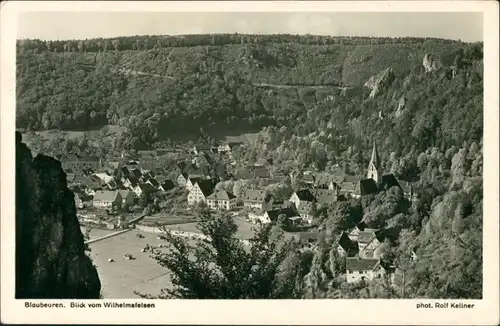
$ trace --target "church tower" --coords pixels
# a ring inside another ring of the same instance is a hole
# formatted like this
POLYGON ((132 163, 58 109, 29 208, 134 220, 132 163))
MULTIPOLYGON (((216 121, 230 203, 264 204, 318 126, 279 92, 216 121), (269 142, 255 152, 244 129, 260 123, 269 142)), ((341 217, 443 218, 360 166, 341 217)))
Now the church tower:
POLYGON ((380 160, 377 149, 376 144, 377 143, 374 143, 370 162, 368 167, 368 171, 367 178, 370 179, 370 178, 374 180, 374 181, 378 183, 379 182, 380 166, 380 160))

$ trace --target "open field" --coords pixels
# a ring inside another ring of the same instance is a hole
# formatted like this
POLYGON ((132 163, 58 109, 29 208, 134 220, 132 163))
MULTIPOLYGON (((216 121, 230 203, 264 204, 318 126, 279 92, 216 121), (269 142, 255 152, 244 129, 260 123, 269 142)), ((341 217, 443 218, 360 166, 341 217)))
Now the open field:
MULTIPOLYGON (((164 288, 171 286, 168 270, 162 267, 146 253, 140 252, 146 245, 155 246, 166 243, 156 238, 157 235, 136 230, 131 231, 90 244, 91 251, 90 255, 98 271, 102 286, 102 294, 104 298, 136 298, 134 291, 156 295, 164 288), (124 254, 130 254, 136 259, 130 260, 124 259, 124 254), (140 232, 145 238, 136 237, 140 232), (108 262, 109 258, 115 259, 112 263, 108 262)), ((244 221, 234 219, 239 227, 237 236, 242 239, 246 239, 252 236, 252 225, 244 221)), ((188 232, 199 233, 195 223, 167 226, 168 229, 188 232)), ((90 239, 101 237, 117 231, 109 230, 93 229, 90 234, 90 239)))

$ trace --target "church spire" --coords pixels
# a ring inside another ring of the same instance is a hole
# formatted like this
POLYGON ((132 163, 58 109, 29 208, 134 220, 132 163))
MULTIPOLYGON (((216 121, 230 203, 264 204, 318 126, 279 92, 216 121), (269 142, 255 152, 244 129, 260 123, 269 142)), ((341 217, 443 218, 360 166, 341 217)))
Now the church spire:
POLYGON ((376 148, 376 143, 374 143, 372 153, 371 159, 368 167, 368 171, 367 178, 371 178, 372 179, 376 182, 378 183, 378 178, 380 170, 380 159, 378 153, 377 146, 376 148))
POLYGON ((376 144, 374 141, 373 148, 370 163, 369 165, 373 164, 375 167, 375 168, 379 169, 380 165, 380 160, 378 152, 376 145, 376 144))

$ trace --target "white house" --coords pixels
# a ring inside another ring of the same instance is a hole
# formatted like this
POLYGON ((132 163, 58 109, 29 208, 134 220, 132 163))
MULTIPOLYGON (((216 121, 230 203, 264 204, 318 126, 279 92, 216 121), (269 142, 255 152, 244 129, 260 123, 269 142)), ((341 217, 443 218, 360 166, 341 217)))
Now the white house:
POLYGON ((184 173, 179 174, 176 181, 180 187, 185 187, 187 182, 188 176, 188 174, 184 172, 184 173))
POLYGON ((185 186, 188 191, 191 191, 196 183, 199 181, 203 180, 203 178, 201 177, 189 177, 186 182, 185 186))
POLYGON ((213 193, 215 188, 216 182, 212 179, 204 179, 206 180, 197 181, 189 193, 187 197, 188 205, 192 205, 196 204, 200 202, 207 202, 207 197, 213 193))
POLYGON ((136 197, 140 197, 143 193, 148 194, 155 192, 157 189, 154 188, 151 184, 147 183, 140 183, 133 188, 134 193, 138 196, 136 197))
POLYGON ((259 209, 264 210, 271 208, 274 200, 272 196, 267 194, 265 190, 255 190, 249 189, 241 196, 242 202, 243 200, 244 207, 251 208, 255 208, 259 209))
POLYGON ((105 209, 109 209, 115 206, 120 206, 122 202, 122 198, 119 192, 117 191, 100 191, 95 193, 93 200, 93 206, 96 208, 105 209))
POLYGON ((237 197, 231 193, 224 190, 220 190, 220 191, 212 193, 206 198, 208 207, 212 209, 225 210, 230 210, 236 207, 236 203, 237 197))
POLYGON ((365 259, 357 257, 346 257, 346 278, 348 283, 352 283, 357 282, 363 280, 370 281, 378 278, 382 278, 386 272, 380 263, 379 259, 365 259))
POLYGON ((358 240, 359 232, 362 231, 363 231, 368 228, 368 225, 364 222, 362 221, 356 225, 349 233, 348 235, 351 240, 357 242, 358 240))
POLYGON ((287 218, 293 222, 299 215, 297 211, 295 210, 294 206, 290 206, 292 207, 288 207, 282 208, 266 211, 260 220, 262 224, 273 223, 271 222, 275 223, 277 222, 280 215, 284 215, 287 218))
POLYGON ((380 246, 381 242, 378 235, 378 230, 370 229, 365 229, 364 231, 360 231, 358 236, 358 240, 359 256, 362 258, 375 258, 376 249, 380 246))

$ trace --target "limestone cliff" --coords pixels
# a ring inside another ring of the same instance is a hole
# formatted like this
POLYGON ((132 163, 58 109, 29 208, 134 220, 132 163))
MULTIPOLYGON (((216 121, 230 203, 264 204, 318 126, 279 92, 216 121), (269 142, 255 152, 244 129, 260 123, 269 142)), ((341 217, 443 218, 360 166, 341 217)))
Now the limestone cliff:
POLYGON ((395 78, 395 74, 392 68, 387 68, 378 74, 372 77, 366 82, 364 86, 372 90, 370 94, 370 98, 374 97, 380 92, 388 88, 395 78))
POLYGON ((22 143, 21 134, 16 132, 16 288, 16 298, 22 299, 33 298, 89 299, 99 298, 101 285, 96 269, 84 250, 84 240, 77 220, 73 194, 67 187, 65 174, 61 168, 61 163, 53 158, 41 155, 34 158, 26 145, 22 143))
POLYGON ((427 52, 424 56, 422 63, 426 72, 428 73, 436 70, 439 68, 440 64, 435 58, 432 54, 428 53, 427 52))

